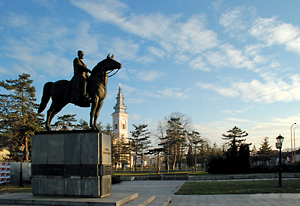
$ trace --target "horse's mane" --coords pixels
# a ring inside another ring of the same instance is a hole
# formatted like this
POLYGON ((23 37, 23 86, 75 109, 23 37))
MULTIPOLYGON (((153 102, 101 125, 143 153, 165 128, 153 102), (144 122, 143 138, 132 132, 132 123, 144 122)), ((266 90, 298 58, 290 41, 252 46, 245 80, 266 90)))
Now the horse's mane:
POLYGON ((92 69, 92 71, 91 75, 93 76, 93 73, 95 76, 95 72, 99 71, 98 70, 99 67, 101 70, 103 62, 107 59, 105 59, 101 61, 92 69))

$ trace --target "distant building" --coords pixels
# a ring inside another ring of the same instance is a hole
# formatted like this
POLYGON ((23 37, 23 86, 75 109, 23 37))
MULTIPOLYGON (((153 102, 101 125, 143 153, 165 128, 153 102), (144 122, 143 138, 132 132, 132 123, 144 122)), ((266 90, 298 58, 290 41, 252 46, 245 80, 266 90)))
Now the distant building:
MULTIPOLYGON (((275 166, 279 164, 279 151, 277 150, 273 150, 273 156, 271 156, 269 160, 267 160, 263 161, 259 160, 252 162, 252 166, 266 165, 267 166, 275 166)), ((282 164, 290 164, 294 163, 293 158, 292 152, 286 151, 288 152, 282 152, 281 159, 282 164)), ((300 159, 300 153, 299 151, 299 155, 298 159, 300 159)), ((297 161, 297 156, 296 158, 296 163, 297 161)))

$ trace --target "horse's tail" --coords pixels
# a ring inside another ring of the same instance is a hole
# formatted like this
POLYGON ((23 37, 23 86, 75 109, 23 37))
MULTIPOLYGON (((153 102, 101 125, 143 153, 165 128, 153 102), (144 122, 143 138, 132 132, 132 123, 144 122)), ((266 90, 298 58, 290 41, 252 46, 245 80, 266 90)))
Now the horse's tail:
POLYGON ((48 82, 44 85, 43 94, 40 105, 38 111, 38 113, 44 112, 43 111, 46 107, 49 100, 51 96, 51 88, 53 84, 53 82, 48 82))

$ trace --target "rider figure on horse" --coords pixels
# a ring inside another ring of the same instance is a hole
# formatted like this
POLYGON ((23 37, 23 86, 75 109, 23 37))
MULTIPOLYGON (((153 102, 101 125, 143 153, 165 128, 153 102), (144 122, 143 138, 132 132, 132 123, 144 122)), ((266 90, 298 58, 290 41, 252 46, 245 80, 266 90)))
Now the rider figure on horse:
POLYGON ((71 101, 79 101, 88 102, 92 99, 88 96, 87 91, 87 79, 89 78, 89 74, 87 73, 91 73, 91 70, 89 70, 82 60, 84 57, 84 52, 80 50, 78 52, 78 57, 75 58, 73 62, 74 70, 74 75, 71 81, 72 83, 72 90, 71 101))

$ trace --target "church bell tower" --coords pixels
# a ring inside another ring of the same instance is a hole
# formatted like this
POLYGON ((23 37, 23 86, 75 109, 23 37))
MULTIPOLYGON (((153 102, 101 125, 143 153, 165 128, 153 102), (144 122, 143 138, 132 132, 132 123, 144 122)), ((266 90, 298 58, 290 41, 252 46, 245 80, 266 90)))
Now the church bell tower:
POLYGON ((117 95, 117 102, 115 106, 114 107, 114 113, 112 113, 113 121, 113 131, 116 136, 116 138, 118 138, 122 136, 127 140, 128 136, 128 118, 129 114, 125 111, 127 108, 124 104, 123 100, 124 100, 123 94, 122 93, 121 84, 119 84, 119 91, 117 95))

